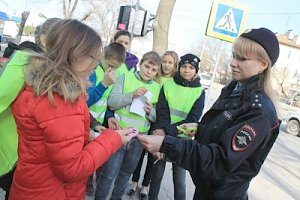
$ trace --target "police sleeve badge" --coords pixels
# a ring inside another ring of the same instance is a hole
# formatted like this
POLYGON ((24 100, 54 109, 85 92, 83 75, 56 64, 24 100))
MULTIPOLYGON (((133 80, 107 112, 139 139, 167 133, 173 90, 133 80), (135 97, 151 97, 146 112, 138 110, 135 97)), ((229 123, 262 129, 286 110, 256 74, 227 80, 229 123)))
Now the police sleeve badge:
POLYGON ((232 141, 232 148, 233 150, 238 152, 243 151, 249 147, 250 145, 254 140, 256 136, 256 132, 255 131, 250 125, 246 124, 239 129, 237 131, 233 136, 232 141))

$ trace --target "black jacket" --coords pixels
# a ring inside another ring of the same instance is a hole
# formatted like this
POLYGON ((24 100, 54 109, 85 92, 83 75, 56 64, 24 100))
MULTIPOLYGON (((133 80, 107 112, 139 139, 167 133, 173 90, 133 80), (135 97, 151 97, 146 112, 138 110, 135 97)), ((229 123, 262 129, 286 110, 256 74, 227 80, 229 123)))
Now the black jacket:
POLYGON ((201 121, 198 125, 198 131, 194 141, 179 140, 166 136, 160 151, 165 153, 172 160, 189 171, 196 186, 196 190, 194 196, 194 200, 203 199, 247 199, 247 191, 250 182, 258 173, 279 133, 280 120, 278 120, 276 111, 272 102, 259 85, 260 76, 258 75, 251 78, 245 83, 243 88, 234 93, 233 90, 237 84, 234 80, 222 90, 221 94, 210 110, 204 115, 201 121))
MULTIPOLYGON (((205 91, 203 90, 200 97, 196 100, 186 119, 183 120, 179 122, 172 124, 169 123, 171 122, 170 115, 169 106, 164 94, 164 87, 162 87, 156 107, 157 118, 152 130, 158 129, 162 129, 165 131, 166 135, 176 136, 178 134, 176 126, 181 125, 179 124, 187 123, 198 122, 202 114, 204 106, 205 98, 205 91)), ((173 78, 176 84, 186 87, 201 87, 200 80, 200 78, 198 77, 191 81, 184 80, 180 75, 178 71, 174 76, 173 78)), ((177 94, 179 99, 181 95, 185 95, 183 94, 177 94)))

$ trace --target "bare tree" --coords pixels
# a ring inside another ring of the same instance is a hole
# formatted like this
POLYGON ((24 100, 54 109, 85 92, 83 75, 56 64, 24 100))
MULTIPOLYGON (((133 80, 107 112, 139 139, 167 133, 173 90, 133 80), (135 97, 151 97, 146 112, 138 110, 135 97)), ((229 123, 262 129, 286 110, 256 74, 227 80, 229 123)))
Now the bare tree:
POLYGON ((87 23, 90 23, 95 29, 99 30, 99 33, 104 41, 105 44, 108 44, 114 33, 116 29, 116 25, 119 12, 119 10, 121 3, 125 1, 123 0, 113 0, 115 1, 107 0, 96 1, 94 0, 90 0, 87 2, 91 5, 90 11, 86 12, 88 13, 90 12, 89 16, 86 19, 87 23))
POLYGON ((87 11, 82 18, 81 21, 84 21, 88 20, 88 19, 91 15, 92 14, 92 10, 88 11, 87 11))
POLYGON ((159 54, 163 54, 168 48, 168 38, 169 28, 173 10, 176 0, 160 0, 155 19, 153 23, 154 32, 153 33, 153 50, 159 53, 159 54))
POLYGON ((272 72, 272 76, 274 79, 277 85, 276 86, 280 89, 275 91, 279 91, 278 94, 280 96, 284 98, 284 99, 288 99, 289 98, 288 91, 286 91, 287 86, 289 86, 289 85, 286 81, 288 80, 289 74, 288 66, 284 65, 285 66, 277 66, 272 72))
POLYGON ((296 79, 296 84, 300 86, 300 71, 298 68, 294 73, 293 77, 294 79, 295 81, 296 79))
POLYGON ((27 20, 30 14, 30 11, 24 11, 23 13, 22 11, 21 18, 21 22, 19 28, 18 35, 17 33, 16 41, 14 41, 18 44, 20 43, 22 34, 23 34, 23 31, 27 20))
POLYGON ((230 52, 229 43, 224 42, 220 43, 220 40, 214 39, 216 38, 212 38, 208 37, 210 38, 206 38, 205 46, 203 43, 200 45, 204 45, 204 47, 202 46, 198 48, 204 51, 203 52, 201 62, 201 68, 200 66, 201 71, 205 71, 209 73, 213 73, 217 57, 218 51, 222 51, 220 52, 219 61, 219 66, 217 72, 220 73, 220 77, 224 75, 228 76, 228 63, 230 56, 231 50, 230 52))
POLYGON ((77 6, 78 2, 78 0, 74 0, 74 2, 71 1, 73 0, 62 0, 63 8, 63 14, 65 19, 70 18, 72 18, 75 10, 77 6))
POLYGON ((38 16, 42 18, 47 19, 47 16, 45 14, 40 12, 39 14, 38 12, 38 16))

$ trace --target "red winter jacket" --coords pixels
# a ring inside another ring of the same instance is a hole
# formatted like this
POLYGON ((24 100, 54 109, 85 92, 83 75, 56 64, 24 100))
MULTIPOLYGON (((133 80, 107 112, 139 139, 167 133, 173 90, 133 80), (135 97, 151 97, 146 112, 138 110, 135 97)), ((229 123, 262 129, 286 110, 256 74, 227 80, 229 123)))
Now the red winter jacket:
POLYGON ((89 124, 89 112, 85 101, 82 97, 75 103, 65 102, 61 96, 55 95, 55 99, 56 107, 53 107, 46 96, 38 97, 34 96, 31 88, 26 87, 13 104, 12 109, 16 122, 19 136, 18 149, 18 154, 19 158, 14 176, 12 187, 10 193, 10 200, 59 200, 72 199, 77 200, 84 199, 85 195, 85 185, 87 177, 100 166, 117 150, 121 147, 122 143, 120 136, 112 130, 106 129, 101 136, 88 144, 89 124))

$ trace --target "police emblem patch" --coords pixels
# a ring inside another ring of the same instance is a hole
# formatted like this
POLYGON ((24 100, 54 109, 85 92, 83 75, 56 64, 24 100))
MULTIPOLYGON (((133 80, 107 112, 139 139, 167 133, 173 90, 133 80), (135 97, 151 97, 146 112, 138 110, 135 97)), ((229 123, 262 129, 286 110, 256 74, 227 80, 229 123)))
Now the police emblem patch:
POLYGON ((232 139, 232 147, 234 151, 242 151, 248 148, 255 138, 256 137, 256 133, 254 129, 250 126, 246 124, 245 124, 235 133, 232 139))

